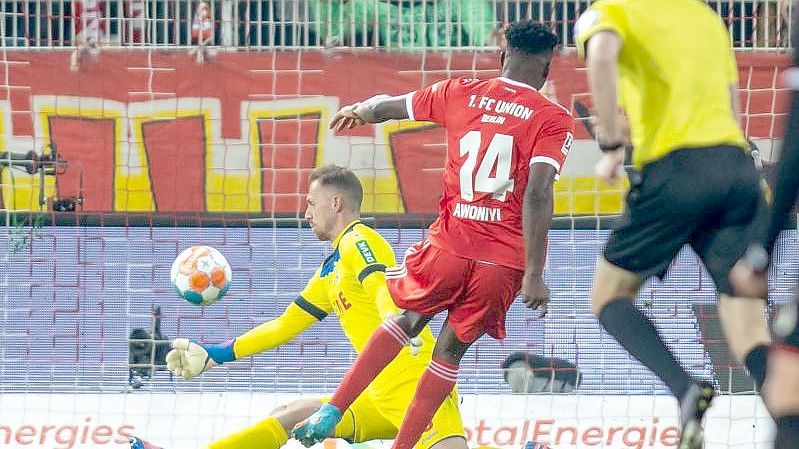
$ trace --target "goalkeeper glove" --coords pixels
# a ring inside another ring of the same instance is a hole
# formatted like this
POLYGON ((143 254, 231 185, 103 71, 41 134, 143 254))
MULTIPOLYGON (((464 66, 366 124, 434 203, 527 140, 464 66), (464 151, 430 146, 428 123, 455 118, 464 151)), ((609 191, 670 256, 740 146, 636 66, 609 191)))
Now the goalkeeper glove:
POLYGON ((233 348, 234 339, 219 344, 211 345, 205 345, 183 338, 177 338, 172 343, 172 350, 167 354, 166 359, 167 368, 174 374, 187 380, 190 380, 214 366, 236 360, 233 348))
POLYGON ((423 340, 418 336, 410 339, 409 344, 411 354, 415 356, 419 354, 420 351, 423 344, 423 340))
MULTIPOLYGON (((420 351, 423 344, 423 341, 419 335, 410 339, 408 344, 411 354, 414 356, 418 355, 420 351)), ((401 309, 395 313, 390 314, 385 318, 386 320, 398 316, 405 311, 401 309)))

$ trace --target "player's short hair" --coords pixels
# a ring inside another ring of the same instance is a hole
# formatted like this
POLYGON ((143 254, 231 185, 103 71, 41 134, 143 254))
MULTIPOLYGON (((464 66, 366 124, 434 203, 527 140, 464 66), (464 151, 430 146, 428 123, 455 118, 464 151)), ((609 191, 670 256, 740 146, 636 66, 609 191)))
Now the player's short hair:
POLYGON ((363 188, 357 176, 350 169, 333 164, 329 164, 315 169, 311 174, 309 179, 309 183, 318 182, 319 185, 335 187, 341 191, 350 199, 352 207, 356 210, 360 210, 363 199, 363 188))
POLYGON ((509 24, 505 27, 504 34, 507 46, 532 55, 545 54, 552 53, 553 49, 558 43, 558 37, 548 27, 541 23, 533 20, 521 20, 509 24))

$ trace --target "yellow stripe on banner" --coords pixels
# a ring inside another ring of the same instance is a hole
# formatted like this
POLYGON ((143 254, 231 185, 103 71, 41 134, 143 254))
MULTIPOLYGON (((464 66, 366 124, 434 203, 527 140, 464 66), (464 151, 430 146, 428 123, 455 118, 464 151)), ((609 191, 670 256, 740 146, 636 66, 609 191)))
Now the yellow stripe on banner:
MULTIPOLYGON (((115 210, 122 211, 155 211, 155 204, 149 170, 149 163, 144 138, 144 125, 150 122, 154 122, 195 117, 202 117, 204 130, 205 176, 208 181, 214 171, 212 167, 212 145, 210 133, 211 128, 211 111, 207 109, 177 109, 172 108, 163 111, 132 115, 133 134, 133 146, 138 156, 138 163, 145 169, 138 173, 129 171, 125 180, 126 186, 131 190, 124 192, 115 189, 115 210)), ((210 198, 208 184, 206 180, 206 205, 210 198)))
POLYGON ((0 151, 5 151, 6 147, 6 143, 5 145, 7 134, 6 136, 5 122, 10 111, 1 106, 5 104, 10 104, 6 102, 0 102, 0 151))
MULTIPOLYGON (((314 106, 293 107, 277 109, 255 109, 248 111, 249 133, 249 138, 251 150, 252 169, 247 182, 249 197, 248 211, 257 212, 262 210, 261 196, 266 192, 262 192, 262 165, 258 121, 270 119, 276 120, 296 118, 305 115, 318 114, 320 118, 318 125, 315 154, 315 166, 320 166, 324 160, 326 125, 331 117, 326 105, 312 105, 314 106)), ((287 192, 300 194, 304 193, 305 186, 300 186, 303 191, 287 192)))
MULTIPOLYGON (((2 195, 2 209, 17 210, 14 184, 16 180, 14 172, 19 170, 13 170, 7 167, 2 167, 0 170, 0 195, 2 195)), ((5 107, 8 103, 4 102, 0 102, 0 151, 6 151, 6 115, 10 113, 5 107)), ((25 184, 29 190, 26 196, 30 197, 31 180, 29 179, 25 184)), ((30 175, 26 174, 26 175, 30 179, 30 175)))
POLYGON ((392 137, 394 133, 428 129, 439 126, 431 122, 421 121, 394 121, 385 123, 382 127, 385 155, 388 167, 385 173, 377 174, 373 179, 368 192, 372 195, 367 195, 366 185, 364 185, 365 194, 364 205, 372 205, 373 210, 369 212, 394 213, 402 213, 406 211, 399 184, 396 168, 394 164, 394 156, 391 145, 392 137), (367 202, 368 197, 371 201, 367 202))
MULTIPOLYGON (((42 126, 43 139, 45 148, 51 145, 52 141, 49 124, 50 118, 66 118, 103 120, 111 118, 114 122, 114 128, 115 132, 113 145, 115 157, 114 182, 115 196, 120 187, 121 175, 119 162, 122 157, 122 146, 123 142, 122 131, 122 113, 109 108, 103 109, 82 107, 69 107, 53 105, 42 107, 38 112, 42 126)), ((55 196, 55 178, 48 175, 45 179, 45 196, 50 197, 55 196)), ((38 198, 39 181, 38 176, 34 175, 31 194, 38 198)), ((35 200, 36 210, 45 210, 46 205, 39 207, 38 200, 35 200)))
POLYGON ((629 187, 629 183, 625 175, 616 185, 610 185, 592 175, 582 177, 562 177, 554 185, 554 193, 555 197, 554 214, 559 215, 604 215, 621 213, 624 206, 624 198, 629 187))
MULTIPOLYGON (((0 175, 4 208, 9 210, 24 211, 40 211, 46 209, 46 205, 40 205, 39 200, 40 180, 38 174, 29 174, 23 170, 9 168, 4 166, 0 175)), ((6 151, 5 139, 9 136, 5 127, 5 114, 10 112, 4 109, 0 109, 0 151, 6 151)), ((45 178, 45 197, 54 196, 55 192, 55 183, 53 178, 49 176, 45 178)))

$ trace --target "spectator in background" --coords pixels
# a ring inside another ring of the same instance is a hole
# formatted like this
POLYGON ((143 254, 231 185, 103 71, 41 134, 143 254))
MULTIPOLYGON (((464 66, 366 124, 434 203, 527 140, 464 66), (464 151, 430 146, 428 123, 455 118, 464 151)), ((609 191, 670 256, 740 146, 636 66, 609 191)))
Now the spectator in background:
POLYGON ((787 46, 789 37, 788 24, 790 17, 790 0, 765 1, 761 0, 733 1, 727 0, 703 0, 708 6, 721 16, 728 28, 731 35, 734 47, 778 47, 787 46))
POLYGON ((511 387, 512 393, 569 393, 574 391, 580 383, 581 374, 575 365, 565 360, 540 356, 532 353, 516 352, 507 357, 502 365, 505 380, 511 387))
POLYGON ((162 316, 160 306, 154 306, 152 312, 152 333, 144 328, 136 328, 132 330, 129 339, 129 385, 134 389, 139 389, 144 385, 144 381, 152 378, 156 372, 166 369, 166 355, 170 349, 170 339, 161 330, 161 320, 162 316))
POLYGON ((75 25, 76 45, 82 46, 96 47, 109 38, 109 22, 113 25, 123 44, 139 44, 144 43, 145 18, 145 0, 124 0, 122 11, 106 11, 107 3, 99 0, 78 0, 73 4, 75 25), (123 20, 108 20, 114 16, 121 15, 123 20))

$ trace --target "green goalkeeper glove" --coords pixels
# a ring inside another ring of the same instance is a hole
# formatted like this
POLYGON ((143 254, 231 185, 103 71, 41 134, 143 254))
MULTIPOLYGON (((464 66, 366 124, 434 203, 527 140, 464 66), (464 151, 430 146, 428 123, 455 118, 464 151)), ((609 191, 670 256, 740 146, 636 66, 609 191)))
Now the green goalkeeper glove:
POLYGON ((195 377, 206 371, 214 366, 235 360, 235 355, 233 349, 233 339, 220 344, 210 345, 205 345, 183 338, 177 338, 172 343, 172 350, 167 354, 166 359, 167 368, 174 374, 187 380, 190 380, 195 377))

